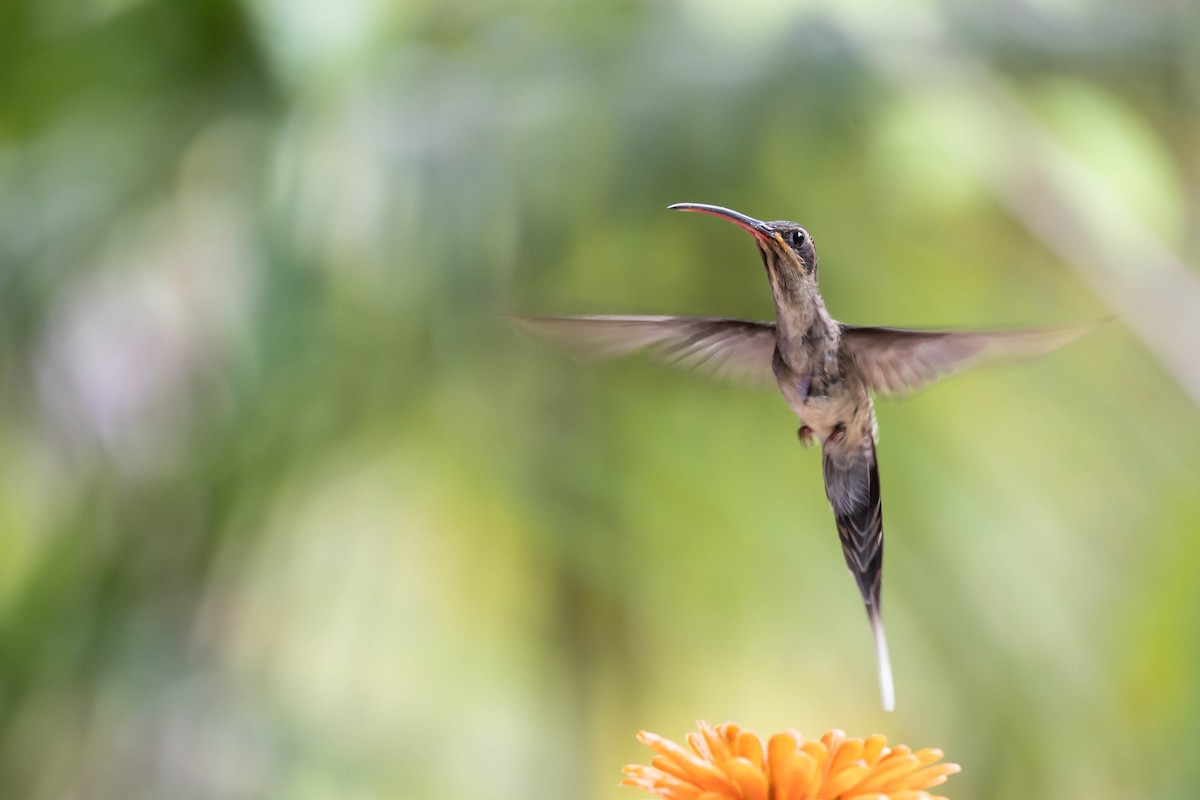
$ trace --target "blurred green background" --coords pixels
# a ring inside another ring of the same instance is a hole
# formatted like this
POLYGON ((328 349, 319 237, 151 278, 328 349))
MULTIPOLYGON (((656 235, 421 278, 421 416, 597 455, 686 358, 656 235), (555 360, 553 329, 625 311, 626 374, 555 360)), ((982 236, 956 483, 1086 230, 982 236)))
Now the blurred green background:
POLYGON ((0 15, 0 798, 635 798, 617 785, 621 764, 649 758, 632 737, 642 727, 678 739, 700 718, 818 735, 829 726, 945 750, 966 769, 945 788, 953 798, 1192 798, 1200 781, 1200 415, 1200 9, 1193 0, 971 2, 643 2, 4 0, 0 15), (1047 360, 975 371, 906 401, 878 403, 888 544, 883 597, 897 678, 898 712, 879 710, 870 635, 822 493, 819 456, 797 446, 794 419, 776 393, 740 389, 641 363, 583 364, 506 328, 496 311, 769 316, 769 294, 754 245, 731 225, 663 210, 679 200, 723 204, 766 219, 798 219, 815 235, 829 310, 852 324, 979 326, 1119 319, 1047 360))

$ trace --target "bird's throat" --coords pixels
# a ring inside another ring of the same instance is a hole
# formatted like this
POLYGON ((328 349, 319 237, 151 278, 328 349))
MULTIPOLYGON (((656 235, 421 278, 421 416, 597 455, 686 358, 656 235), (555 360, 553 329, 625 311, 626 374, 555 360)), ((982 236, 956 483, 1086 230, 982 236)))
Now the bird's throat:
POLYGON ((779 281, 774 273, 770 277, 776 313, 777 341, 781 355, 794 369, 803 370, 811 364, 825 362, 827 352, 836 349, 838 342, 838 326, 828 314, 815 281, 806 278, 779 281))

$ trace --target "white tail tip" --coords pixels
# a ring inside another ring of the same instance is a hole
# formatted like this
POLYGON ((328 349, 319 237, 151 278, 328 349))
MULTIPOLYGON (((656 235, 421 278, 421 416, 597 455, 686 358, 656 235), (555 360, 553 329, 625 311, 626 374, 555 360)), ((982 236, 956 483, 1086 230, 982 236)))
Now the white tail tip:
POLYGON ((874 610, 870 618, 874 636, 877 658, 877 662, 882 704, 884 710, 890 712, 894 711, 895 705, 894 684, 887 643, 883 625, 880 614, 874 610))

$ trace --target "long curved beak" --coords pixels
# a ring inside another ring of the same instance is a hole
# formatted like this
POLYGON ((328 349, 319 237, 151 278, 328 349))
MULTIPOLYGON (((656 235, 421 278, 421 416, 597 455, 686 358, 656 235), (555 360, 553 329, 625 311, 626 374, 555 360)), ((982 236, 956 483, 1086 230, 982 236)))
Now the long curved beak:
POLYGON ((775 236, 765 223, 761 221, 727 208, 713 205, 694 203, 678 203, 668 206, 668 209, 708 214, 722 218, 732 222, 753 235, 757 239, 763 242, 774 241, 775 236))

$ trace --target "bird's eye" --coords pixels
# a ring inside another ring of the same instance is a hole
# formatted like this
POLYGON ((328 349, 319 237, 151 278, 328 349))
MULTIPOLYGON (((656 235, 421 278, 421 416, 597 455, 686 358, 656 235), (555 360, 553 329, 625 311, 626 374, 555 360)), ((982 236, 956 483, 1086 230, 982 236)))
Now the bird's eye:
POLYGON ((791 232, 789 236, 790 242, 792 245, 798 247, 803 245, 806 239, 806 232, 801 229, 796 229, 791 232))

